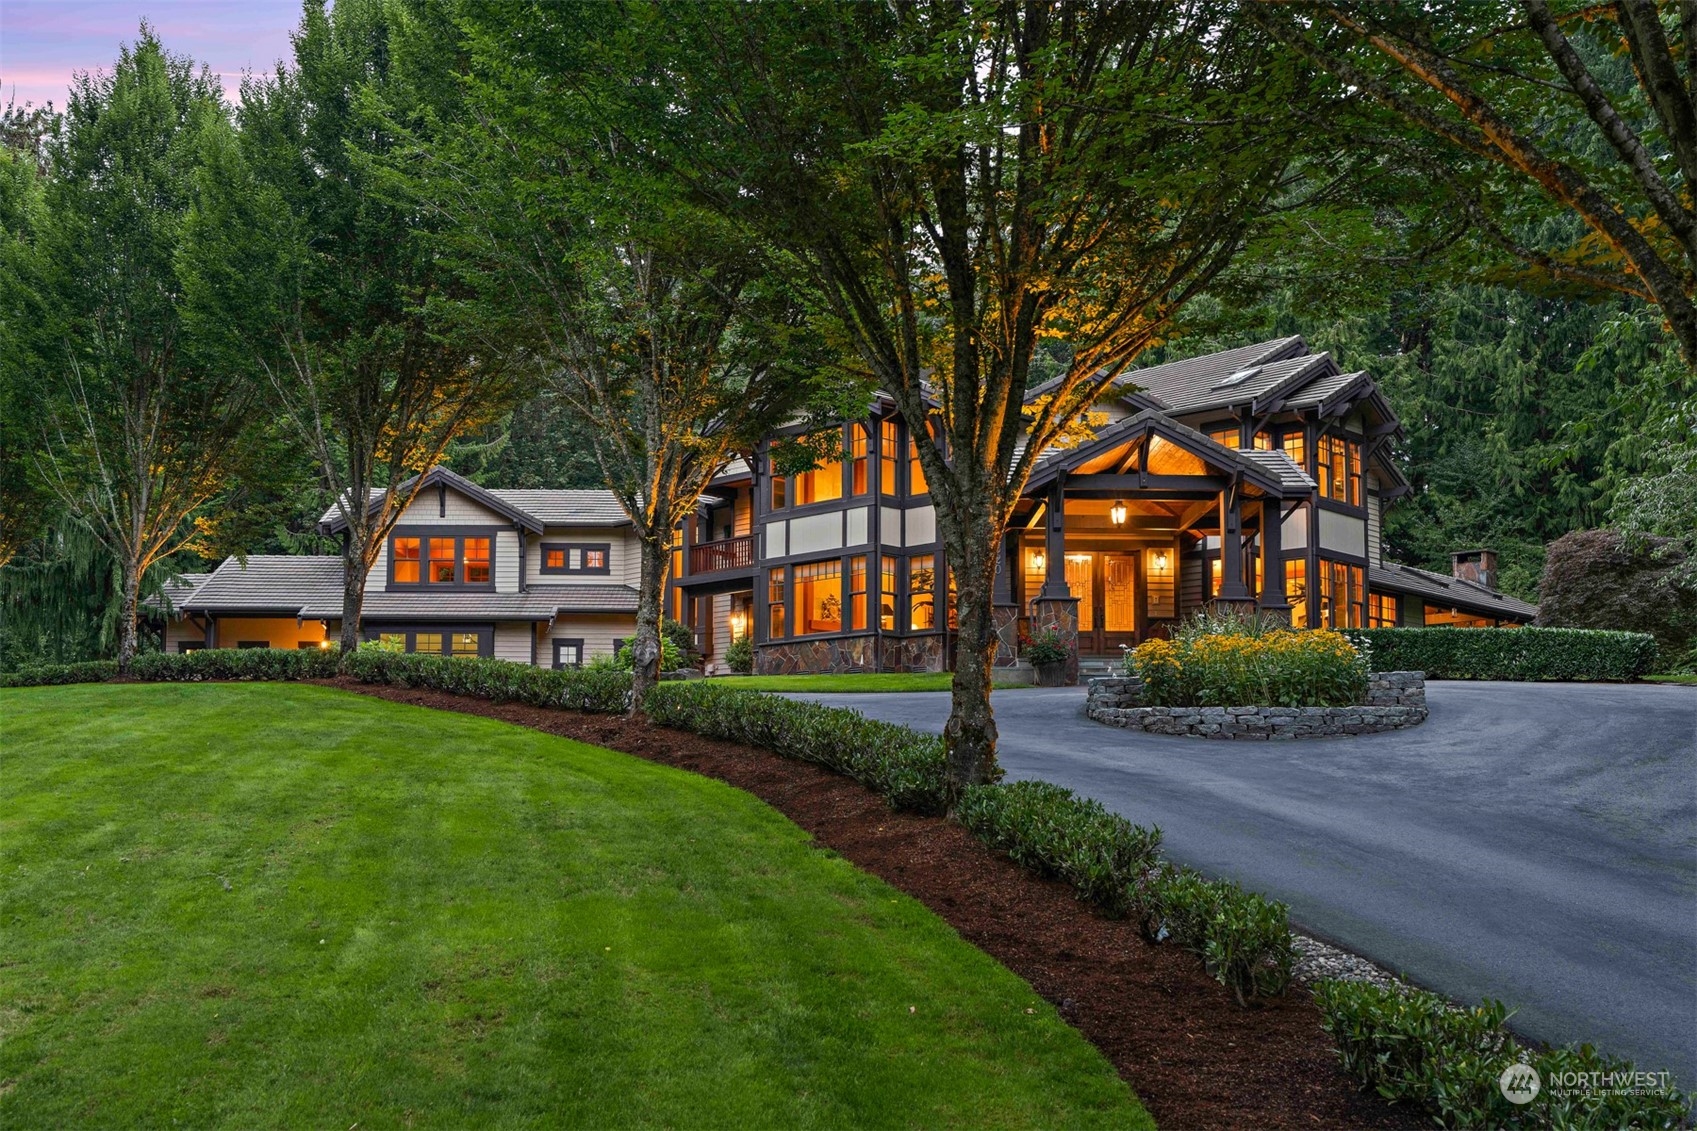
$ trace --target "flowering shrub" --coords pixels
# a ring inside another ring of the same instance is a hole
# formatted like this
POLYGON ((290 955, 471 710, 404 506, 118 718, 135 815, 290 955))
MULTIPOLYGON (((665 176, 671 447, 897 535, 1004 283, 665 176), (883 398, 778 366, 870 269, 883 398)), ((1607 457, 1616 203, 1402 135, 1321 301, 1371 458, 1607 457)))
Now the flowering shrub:
POLYGON ((1034 635, 1021 634, 1020 645, 1020 657, 1027 662, 1036 665, 1061 663, 1067 660, 1069 653, 1063 638, 1058 632, 1052 629, 1046 629, 1034 635))
POLYGON ((1346 706, 1364 701, 1369 670, 1368 655, 1339 633, 1328 630, 1294 630, 1281 627, 1240 632, 1241 625, 1229 621, 1208 625, 1216 631, 1180 631, 1173 640, 1150 639, 1128 654, 1127 665, 1145 684, 1145 702, 1154 706, 1232 707, 1237 706, 1346 706))

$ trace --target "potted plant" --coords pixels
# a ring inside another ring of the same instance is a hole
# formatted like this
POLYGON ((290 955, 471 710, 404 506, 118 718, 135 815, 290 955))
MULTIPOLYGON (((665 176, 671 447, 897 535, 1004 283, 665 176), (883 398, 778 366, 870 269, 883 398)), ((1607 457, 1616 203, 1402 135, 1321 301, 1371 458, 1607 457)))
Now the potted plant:
POLYGON ((1061 635, 1053 629, 1046 629, 1022 640, 1020 656, 1035 667, 1037 685, 1048 687, 1064 686, 1066 682, 1066 668, 1070 653, 1061 635))

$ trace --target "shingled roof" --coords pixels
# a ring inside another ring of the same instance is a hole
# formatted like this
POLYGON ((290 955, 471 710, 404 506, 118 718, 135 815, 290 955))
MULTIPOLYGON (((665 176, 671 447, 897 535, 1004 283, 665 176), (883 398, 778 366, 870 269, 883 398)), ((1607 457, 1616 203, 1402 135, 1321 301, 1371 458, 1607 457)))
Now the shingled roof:
MULTIPOLYGON (((485 488, 446 468, 438 467, 426 472, 421 490, 440 483, 534 532, 542 533, 545 526, 606 527, 625 525, 630 521, 612 492, 604 489, 493 489, 485 488)), ((346 525, 339 508, 333 503, 319 519, 320 528, 331 534, 346 525)), ((375 508, 386 492, 382 487, 368 491, 368 507, 375 508)), ((412 491, 415 480, 409 479, 396 490, 401 493, 412 491)))
POLYGON ((162 584, 160 593, 148 596, 140 602, 143 609, 151 613, 166 614, 181 612, 185 603, 197 587, 211 575, 203 571, 180 574, 167 580, 162 584))
POLYGON ((1518 620, 1531 620, 1539 614, 1537 606, 1477 583, 1398 563, 1386 563, 1369 568, 1369 586, 1372 591, 1405 593, 1417 596, 1443 607, 1457 609, 1471 614, 1518 620))
POLYGON ((212 574, 199 584, 183 606, 187 612, 242 613, 272 612, 296 615, 305 604, 333 605, 337 617, 341 612, 343 569, 340 556, 252 555, 243 563, 234 556, 226 559, 212 574))

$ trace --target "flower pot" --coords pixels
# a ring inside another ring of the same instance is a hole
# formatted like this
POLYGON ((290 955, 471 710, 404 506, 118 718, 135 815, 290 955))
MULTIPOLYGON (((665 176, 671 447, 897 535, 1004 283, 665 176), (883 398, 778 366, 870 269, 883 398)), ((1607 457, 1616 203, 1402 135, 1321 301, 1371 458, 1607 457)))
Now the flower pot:
POLYGON ((1067 685, 1067 663, 1063 660, 1035 665, 1037 686, 1048 687, 1058 687, 1067 685))

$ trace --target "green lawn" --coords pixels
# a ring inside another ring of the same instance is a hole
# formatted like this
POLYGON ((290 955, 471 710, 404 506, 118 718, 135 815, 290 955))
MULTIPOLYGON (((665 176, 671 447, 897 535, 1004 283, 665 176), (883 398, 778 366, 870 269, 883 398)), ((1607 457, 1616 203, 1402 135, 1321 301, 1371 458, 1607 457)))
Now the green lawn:
MULTIPOLYGON (((948 691, 952 684, 952 672, 928 672, 924 673, 866 673, 766 676, 735 676, 717 677, 734 686, 755 690, 830 693, 948 691)), ((995 688, 1021 688, 1029 685, 996 683, 995 688)))
POLYGON ((1697 674, 1681 673, 1671 674, 1654 674, 1641 677, 1646 681, 1664 683, 1688 685, 1697 685, 1697 674))
POLYGON ((1022 981, 967 944, 922 906, 818 847, 774 810, 720 783, 521 728, 308 686, 156 684, 0 691, 0 1127, 563 1125, 572 1126, 1151 1126, 1113 1068, 1022 981))

